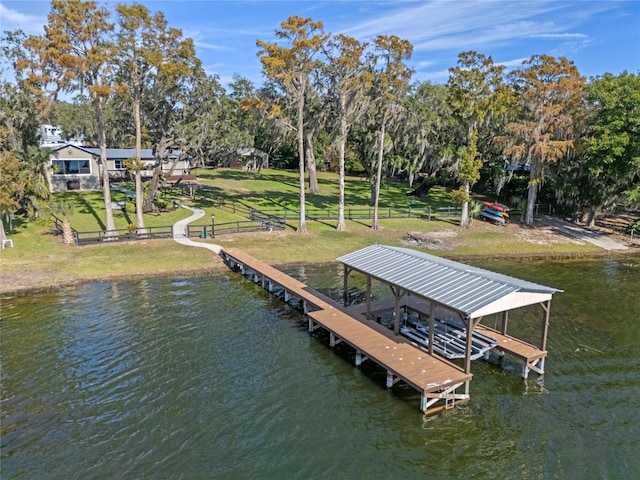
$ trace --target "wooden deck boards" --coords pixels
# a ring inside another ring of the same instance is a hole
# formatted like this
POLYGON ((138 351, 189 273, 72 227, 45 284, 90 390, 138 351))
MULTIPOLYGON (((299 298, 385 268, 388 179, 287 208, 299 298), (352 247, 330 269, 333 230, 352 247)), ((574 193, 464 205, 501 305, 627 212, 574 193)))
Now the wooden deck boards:
POLYGON ((528 363, 546 357, 547 352, 539 349, 536 347, 513 337, 507 335, 503 335, 499 332, 493 329, 480 324, 476 328, 475 330, 498 340, 499 344, 494 348, 502 350, 528 363))
POLYGON ((465 374, 463 370, 435 356, 431 356, 425 351, 414 345, 411 341, 400 336, 390 335, 386 335, 357 320, 345 313, 335 309, 312 312, 308 314, 311 318, 380 365, 396 374, 419 391, 432 392, 441 390, 449 385, 468 381, 472 379, 472 374, 465 374))
POLYGON ((235 248, 229 248, 222 251, 224 256, 233 258, 237 262, 285 289, 291 294, 304 300, 318 308, 319 310, 308 312, 309 317, 342 340, 386 369, 420 392, 437 392, 445 390, 449 387, 471 380, 473 374, 467 374, 459 367, 439 357, 432 356, 410 340, 400 336, 396 336, 386 328, 372 322, 363 322, 344 312, 339 303, 269 265, 235 248))

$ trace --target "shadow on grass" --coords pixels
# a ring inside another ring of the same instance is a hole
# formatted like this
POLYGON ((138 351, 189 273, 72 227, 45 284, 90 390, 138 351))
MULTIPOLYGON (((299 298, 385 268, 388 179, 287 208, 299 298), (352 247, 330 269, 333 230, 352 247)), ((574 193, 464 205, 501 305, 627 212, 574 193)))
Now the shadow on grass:
POLYGON ((0 221, 4 221, 5 232, 7 236, 17 234, 27 229, 29 223, 25 217, 21 216, 14 216, 9 223, 5 222, 3 217, 0 221))
POLYGON ((106 230, 106 227, 102 220, 97 213, 91 204, 89 203, 84 195, 78 195, 75 199, 82 208, 79 212, 90 214, 93 216, 97 223, 100 230, 106 230))

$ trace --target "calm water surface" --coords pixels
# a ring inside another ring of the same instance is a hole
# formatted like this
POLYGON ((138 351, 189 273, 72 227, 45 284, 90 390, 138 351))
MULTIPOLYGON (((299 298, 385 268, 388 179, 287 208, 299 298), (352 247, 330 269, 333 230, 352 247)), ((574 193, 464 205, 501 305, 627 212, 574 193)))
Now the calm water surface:
MULTIPOLYGON (((308 335, 303 315, 235 274, 193 279, 170 279, 94 284, 56 291, 3 298, 0 342, 1 390, 1 475, 3 479, 179 478, 252 479, 455 478, 466 479, 640 479, 640 257, 582 261, 475 262, 475 265, 566 290, 553 299, 545 378, 519 379, 517 363, 507 363, 503 368, 474 361, 470 402, 450 411, 424 417, 419 410, 419 393, 399 385, 388 391, 384 386, 385 373, 369 363, 355 369, 348 347, 330 350, 324 338, 308 335)), ((338 298, 342 283, 341 268, 292 266, 287 272, 338 298)), ((537 307, 511 314, 509 326, 515 332, 536 341, 542 311, 537 307)), ((361 294, 356 277, 352 295, 361 294)))

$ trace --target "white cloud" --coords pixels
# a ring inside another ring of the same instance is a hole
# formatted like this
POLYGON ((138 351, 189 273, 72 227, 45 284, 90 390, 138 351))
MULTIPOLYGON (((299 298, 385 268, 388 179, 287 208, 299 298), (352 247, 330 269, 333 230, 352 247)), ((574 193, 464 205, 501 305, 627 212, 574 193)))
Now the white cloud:
POLYGON ((204 49, 218 51, 233 51, 233 49, 222 45, 213 43, 205 42, 194 40, 194 45, 199 48, 204 49))
POLYGON ((545 34, 530 35, 530 38, 551 39, 588 39, 588 35, 579 33, 549 33, 545 34))
POLYGON ((566 32, 575 26, 576 21, 584 21, 584 17, 576 20, 574 11, 568 3, 543 0, 534 2, 477 0, 473 1, 461 0, 459 1, 430 1, 391 12, 385 11, 378 17, 348 28, 343 32, 361 39, 366 39, 381 34, 396 34, 411 41, 416 51, 446 50, 450 49, 463 50, 502 46, 532 38, 581 41, 588 40, 588 35, 566 32))
POLYGON ((498 65, 501 65, 507 68, 516 67, 520 67, 524 61, 530 59, 527 57, 521 57, 523 58, 518 58, 510 60, 499 62, 494 62, 498 65))
POLYGON ((43 34, 43 27, 47 22, 47 15, 39 15, 25 14, 10 8, 1 3, 0 4, 0 17, 2 26, 1 31, 11 31, 19 29, 28 34, 43 34))

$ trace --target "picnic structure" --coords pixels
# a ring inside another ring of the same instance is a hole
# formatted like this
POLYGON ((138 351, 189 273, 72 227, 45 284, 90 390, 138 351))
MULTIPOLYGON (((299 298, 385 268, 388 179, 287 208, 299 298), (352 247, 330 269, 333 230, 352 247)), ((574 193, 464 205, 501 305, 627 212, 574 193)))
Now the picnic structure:
POLYGON ((470 398, 471 360, 485 356, 491 349, 507 353, 523 361, 522 375, 525 379, 531 369, 543 375, 551 297, 560 290, 458 263, 406 248, 373 245, 338 258, 344 269, 344 303, 334 300, 269 265, 233 248, 223 248, 220 254, 227 265, 286 301, 302 305, 311 333, 321 328, 329 332, 329 345, 333 347, 343 342, 355 350, 355 362, 357 366, 370 359, 386 370, 388 389, 401 380, 421 393, 420 409, 425 413, 449 408, 470 398), (534 346, 507 334, 509 310, 540 303, 543 311, 539 346, 534 346), (365 274, 367 283, 366 301, 358 305, 346 305, 349 277, 354 272, 365 274), (393 293, 392 300, 373 302, 371 286, 373 279, 387 284, 393 293), (482 317, 502 312, 501 329, 497 330, 481 325, 482 317), (381 324, 375 318, 390 311, 393 319, 392 330, 381 324), (412 322, 423 327, 412 329, 416 336, 412 337, 400 331, 412 322), (464 366, 459 366, 450 359, 463 358, 464 366), (442 318, 445 313, 456 318, 442 318))

